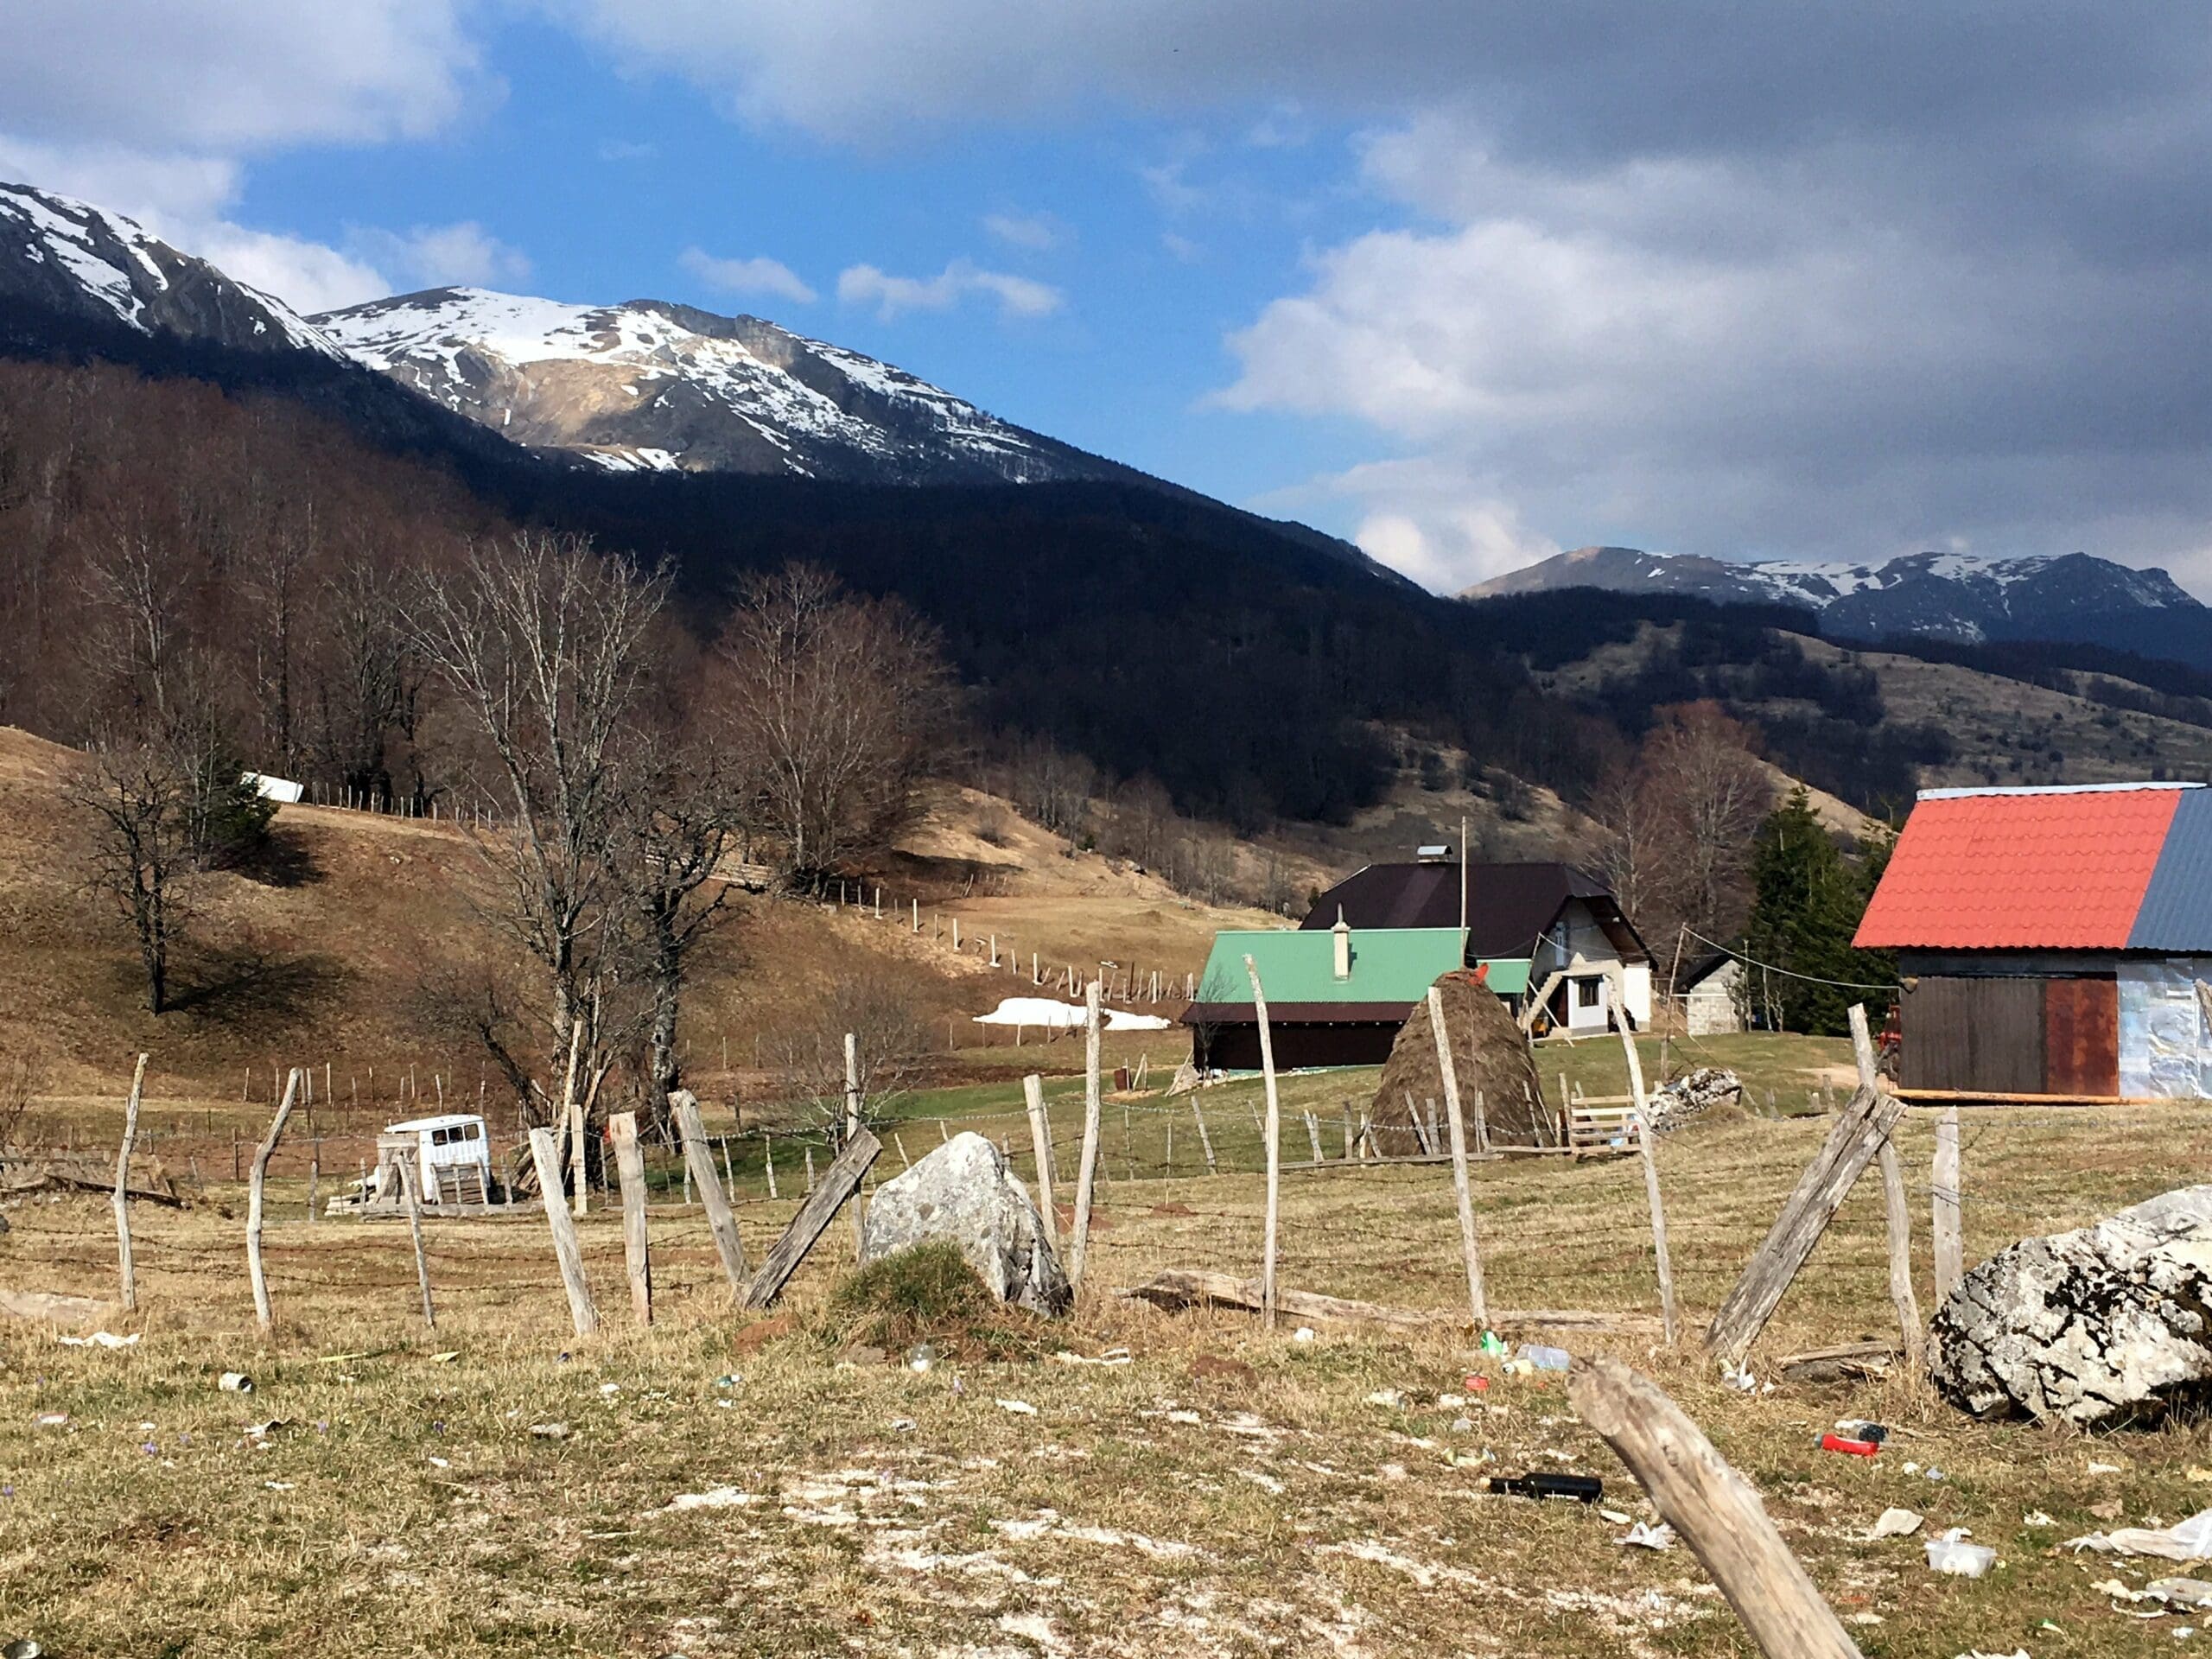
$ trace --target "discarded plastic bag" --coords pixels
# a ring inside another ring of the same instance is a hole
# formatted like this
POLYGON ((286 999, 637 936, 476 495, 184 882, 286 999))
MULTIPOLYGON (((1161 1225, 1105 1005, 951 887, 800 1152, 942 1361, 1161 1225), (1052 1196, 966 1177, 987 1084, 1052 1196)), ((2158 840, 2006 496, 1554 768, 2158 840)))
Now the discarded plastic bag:
POLYGON ((1967 1534, 1965 1529, 1952 1529, 1925 1542, 1927 1566, 1940 1573, 1980 1579, 1995 1561, 1995 1551, 1989 1547, 1965 1542, 1967 1534))
POLYGON ((2076 1551, 2086 1549, 2099 1553, 2153 1556, 2177 1561, 2212 1560, 2212 1510, 2207 1509, 2169 1529, 2118 1528, 2109 1534, 2095 1533, 2066 1541, 2064 1548, 2076 1551))
POLYGON ((1908 1536, 1917 1531, 1923 1523, 1923 1517, 1920 1513, 1897 1507, 1886 1508, 1871 1529, 1870 1537, 1876 1540, 1894 1536, 1908 1536))
POLYGON ((78 1346, 95 1346, 110 1350, 122 1349, 137 1344, 140 1340, 140 1332, 121 1337, 103 1329, 96 1331, 88 1336, 79 1337, 64 1334, 58 1336, 57 1341, 63 1345, 78 1346))
POLYGON ((1518 1357, 1528 1361, 1535 1370, 1548 1371, 1566 1371, 1571 1368, 1572 1359, 1567 1351, 1555 1347, 1530 1344, 1522 1344, 1518 1357))
POLYGON ((2144 1593, 2159 1598, 2173 1605, 2194 1607, 2212 1607, 2212 1583, 2190 1579, 2175 1578, 2154 1580, 2145 1585, 2144 1593))
POLYGON ((1643 1548, 1656 1551, 1669 1550, 1675 1542, 1675 1535, 1671 1527, 1663 1522, 1655 1524, 1636 1522, 1629 1532, 1618 1541, 1621 1545, 1643 1548))

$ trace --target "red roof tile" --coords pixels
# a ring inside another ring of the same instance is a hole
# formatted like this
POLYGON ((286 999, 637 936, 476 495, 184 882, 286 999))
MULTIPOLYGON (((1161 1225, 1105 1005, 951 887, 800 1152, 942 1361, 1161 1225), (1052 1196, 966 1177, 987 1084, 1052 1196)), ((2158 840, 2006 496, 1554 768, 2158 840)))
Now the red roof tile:
POLYGON ((1854 938, 1861 948, 1997 949, 2124 949, 2181 796, 2171 788, 1942 796, 1916 803, 1854 938))

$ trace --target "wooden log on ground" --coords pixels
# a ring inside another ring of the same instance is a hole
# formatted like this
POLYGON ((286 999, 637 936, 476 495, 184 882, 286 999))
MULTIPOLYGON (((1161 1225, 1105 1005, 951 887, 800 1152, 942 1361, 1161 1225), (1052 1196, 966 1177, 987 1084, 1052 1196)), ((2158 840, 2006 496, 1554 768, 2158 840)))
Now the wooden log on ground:
POLYGON ((118 1236, 118 1272, 122 1305, 125 1312, 137 1310, 135 1263, 130 1225, 128 1172, 141 1109, 143 1079, 149 1056, 143 1052, 138 1055, 126 1105, 126 1114, 115 1174, 112 1205, 118 1236))
POLYGON ((302 1074, 296 1067, 288 1076, 284 1091, 266 1136, 257 1147, 251 1167, 246 1235, 249 1275, 258 1325, 266 1332, 274 1322, 262 1256, 262 1237, 267 1166, 297 1098, 302 1074))
POLYGON ((647 1214, 647 1191, 643 1156, 639 1143, 635 1112, 623 1112, 611 1116, 609 1124, 622 1207, 626 1273, 637 1324, 648 1326, 652 1321, 652 1296, 647 1214))
MULTIPOLYGON (((1262 1287, 1257 1280, 1240 1279, 1230 1274, 1201 1269, 1165 1269, 1143 1284, 1119 1289, 1114 1294, 1122 1300, 1143 1300, 1169 1311, 1217 1306, 1256 1313, 1262 1306, 1262 1287)), ((1414 1328, 1470 1328, 1465 1314, 1455 1309, 1403 1309, 1278 1287, 1277 1302, 1280 1311, 1294 1318, 1414 1328)), ((1555 1329, 1651 1336, 1659 1334, 1659 1321, 1643 1314, 1550 1309, 1526 1310, 1493 1307, 1489 1311, 1491 1329, 1555 1329)))
POLYGON ((579 1338, 596 1332, 598 1319, 583 1270, 579 1243, 572 1216, 562 1193, 562 1174, 559 1147, 552 1130, 538 1127, 529 1131, 529 1144, 539 1185, 539 1193, 553 1241, 556 1262, 569 1307, 575 1332, 579 1338))
POLYGON ((1773 1363, 1773 1370, 1785 1379, 1796 1382, 1828 1382, 1847 1380, 1877 1380, 1886 1376, 1897 1353, 1897 1344, 1885 1339, 1850 1344, 1785 1355, 1773 1363))
POLYGON ((1904 1103, 1890 1091, 1861 1090, 1847 1103, 1819 1153, 1808 1165, 1764 1242, 1711 1324, 1705 1340, 1707 1351, 1727 1363, 1739 1363, 1772 1314, 1779 1300, 1805 1262, 1850 1188, 1877 1155, 1904 1109, 1904 1103))
POLYGON ((882 1148, 874 1134, 862 1128, 849 1141, 764 1259, 740 1299, 741 1306, 758 1311, 771 1305, 848 1198, 856 1193, 864 1175, 882 1148))
POLYGON ((747 1281, 748 1271, 741 1236, 716 1172, 711 1149, 702 1127, 696 1097, 686 1090, 671 1091, 669 1101, 683 1145, 685 1160, 733 1295, 742 1295, 747 1281))
POLYGON ((1859 1650, 1765 1514, 1755 1490, 1722 1459, 1702 1433, 1654 1383, 1613 1360, 1603 1357, 1576 1366, 1569 1377, 1569 1399, 1583 1420, 1604 1438, 1643 1485, 1662 1516, 1696 1554, 1767 1659, 1859 1659, 1859 1650))
MULTIPOLYGON (((1919 1370, 1924 1347, 1924 1333, 1912 1280, 1909 1205, 1898 1155, 1892 1138, 1885 1136, 1877 1154, 1884 1183, 1890 1294, 1898 1318, 1908 1367, 1919 1370)), ((1853 1004, 1847 1014, 1860 1089, 1876 1091, 1882 1087, 1864 1004, 1853 1004)))
POLYGON ((1936 1300, 1939 1306, 1956 1289, 1963 1276, 1963 1250, 1961 1215, 1960 1122, 1956 1106, 1948 1109, 1937 1122, 1936 1150, 1931 1170, 1932 1221, 1936 1300))

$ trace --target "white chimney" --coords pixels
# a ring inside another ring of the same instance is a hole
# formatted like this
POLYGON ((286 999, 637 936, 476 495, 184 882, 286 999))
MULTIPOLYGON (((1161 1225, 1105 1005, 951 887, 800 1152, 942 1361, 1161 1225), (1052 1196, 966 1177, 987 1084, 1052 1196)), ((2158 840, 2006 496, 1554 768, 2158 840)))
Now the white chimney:
POLYGON ((1333 954, 1333 976, 1338 982, 1349 981, 1351 970, 1351 931, 1339 906, 1338 916, 1332 930, 1333 954))

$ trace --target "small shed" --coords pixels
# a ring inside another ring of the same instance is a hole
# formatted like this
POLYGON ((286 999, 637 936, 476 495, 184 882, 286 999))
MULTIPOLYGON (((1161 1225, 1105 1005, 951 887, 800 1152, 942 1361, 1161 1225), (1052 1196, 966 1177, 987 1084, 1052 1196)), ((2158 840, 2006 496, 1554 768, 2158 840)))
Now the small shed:
POLYGON ((1895 950, 1899 968, 1900 1089, 2000 1100, 2039 1097, 2086 1100, 2212 1097, 2212 791, 2197 784, 2146 783, 2063 787, 1922 791, 1853 940, 1859 948, 1895 950))
POLYGON ((389 1124, 377 1137, 377 1164, 350 1203, 333 1200, 333 1212, 348 1210, 362 1215, 397 1213, 404 1205, 398 1166, 410 1165, 419 1203, 426 1207, 457 1209, 487 1205, 493 1192, 491 1151, 486 1122, 480 1115, 454 1113, 438 1115, 389 1124))
MULTIPOLYGON (((1202 1071, 1256 1071, 1261 1065, 1256 1013, 1243 958, 1252 957, 1267 996, 1274 1063, 1279 1070, 1318 1066, 1380 1065, 1389 1058, 1398 1032, 1433 982, 1461 965, 1461 935, 1457 928, 1355 928, 1341 921, 1327 931, 1223 931, 1215 938, 1196 997, 1180 1018, 1193 1033, 1193 1063, 1202 1071)), ((1491 988, 1510 995, 1526 989, 1529 965, 1525 959, 1486 963, 1491 988)))
POLYGON ((1739 959, 1722 952, 1713 952, 1686 968, 1677 990, 1688 1035, 1696 1036, 1732 1033, 1746 1029, 1745 968, 1739 959))

